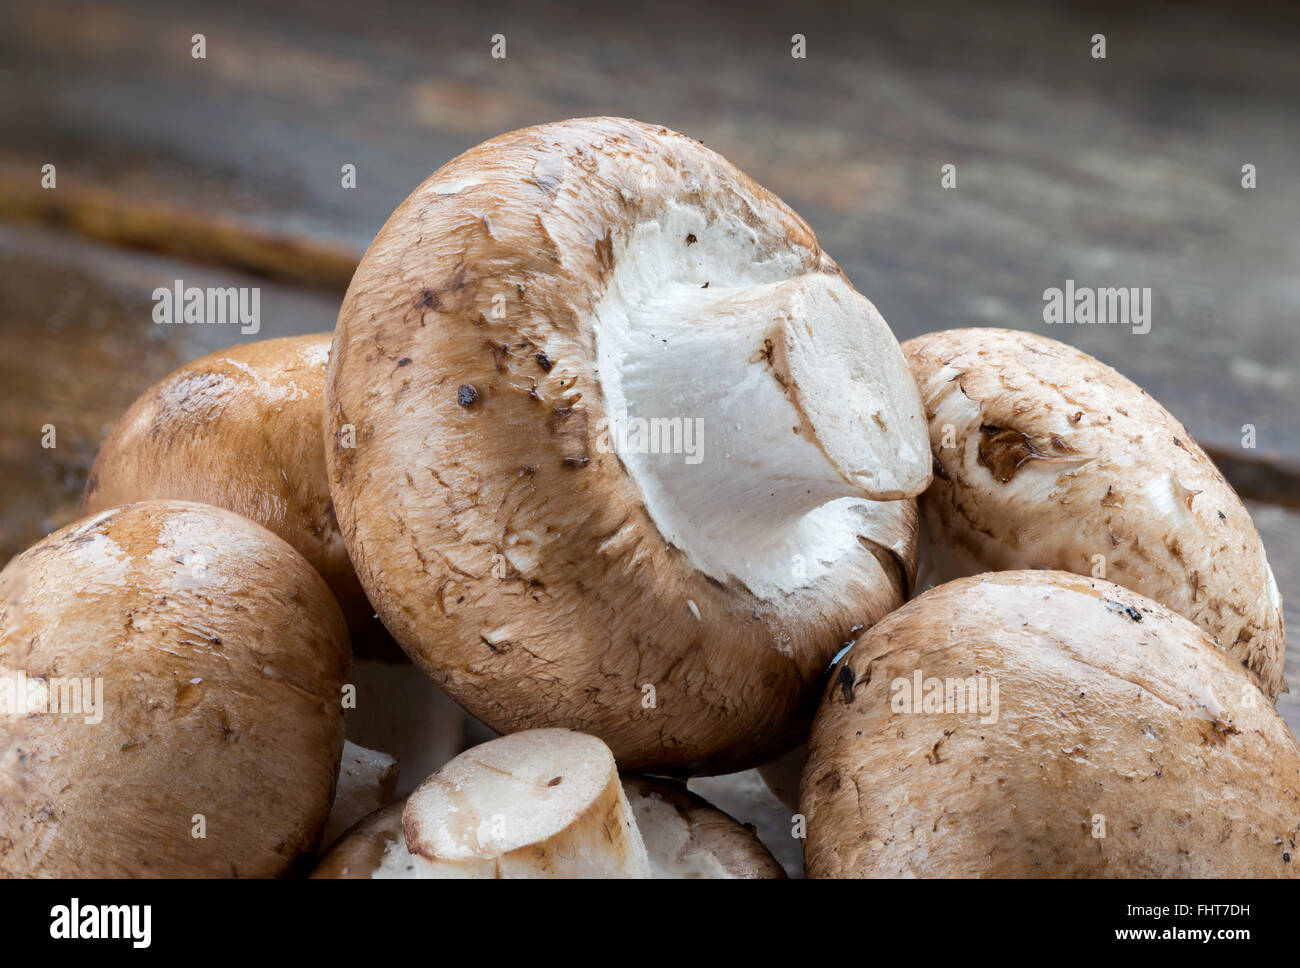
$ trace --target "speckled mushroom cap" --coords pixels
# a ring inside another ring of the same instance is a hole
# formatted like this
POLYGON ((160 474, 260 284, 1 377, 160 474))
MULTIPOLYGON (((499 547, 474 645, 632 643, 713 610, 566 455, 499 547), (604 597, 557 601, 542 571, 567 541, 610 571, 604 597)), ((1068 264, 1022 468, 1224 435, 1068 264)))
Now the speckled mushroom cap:
POLYGON ((50 699, 29 716, 0 715, 0 875, 56 877, 173 876, 270 876, 288 873, 314 852, 329 810, 344 736, 339 693, 350 665, 346 629, 336 602, 316 572, 289 545, 256 524, 223 509, 180 502, 142 502, 94 515, 54 533, 11 561, 0 574, 0 673, 12 682, 45 681, 50 699), (89 701, 101 684, 102 705, 89 701))
POLYGON ((1300 817, 1300 745, 1245 671, 1190 622, 1159 604, 1112 583, 1054 571, 1017 571, 962 578, 924 593, 870 630, 840 661, 815 720, 801 791, 809 831, 804 856, 813 877, 1295 877, 1300 817))
POLYGON ((257 522, 291 544, 322 576, 340 601, 351 626, 362 631, 373 614, 352 568, 335 517, 326 479, 322 433, 324 381, 332 334, 316 334, 247 343, 209 354, 174 371, 146 391, 117 422, 99 453, 87 483, 82 508, 85 515, 138 500, 159 499, 194 501, 224 507, 257 522))
POLYGON ((1059 342, 1023 332, 974 328, 932 333, 903 345, 923 394, 936 475, 921 501, 922 586, 989 570, 1049 568, 1106 578, 1165 604, 1199 625, 1227 652, 1258 675, 1263 689, 1274 700, 1282 689, 1285 642, 1281 597, 1250 515, 1217 468, 1179 422, 1143 390, 1093 357, 1059 342))
POLYGON ((448 163, 413 193, 382 227, 358 269, 341 309, 327 383, 327 458, 336 510, 359 578, 388 628, 413 658, 459 702, 498 731, 560 725, 601 736, 626 770, 726 771, 773 757, 794 743, 814 701, 817 678, 853 627, 867 625, 904 601, 914 573, 914 502, 931 473, 919 397, 888 326, 820 249, 811 230, 783 203, 700 143, 666 129, 620 119, 596 118, 544 125, 496 137, 448 163), (635 431, 659 419, 660 443, 635 431), (684 436, 701 427, 697 448, 684 436))

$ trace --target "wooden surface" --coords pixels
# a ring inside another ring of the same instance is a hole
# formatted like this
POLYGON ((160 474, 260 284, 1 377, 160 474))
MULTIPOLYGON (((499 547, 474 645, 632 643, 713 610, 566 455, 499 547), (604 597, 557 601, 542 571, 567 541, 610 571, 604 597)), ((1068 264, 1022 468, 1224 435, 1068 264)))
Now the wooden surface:
POLYGON ((342 289, 368 240, 394 206, 433 169, 474 143, 513 127, 570 116, 615 113, 667 124, 711 144, 793 205, 902 338, 950 326, 1000 325, 1050 332, 1117 366, 1170 406, 1253 494, 1300 504, 1300 355, 1295 337, 1300 290, 1300 126, 1295 123, 1300 76, 1300 8, 1112 5, 1065 11, 1034 3, 800 7, 745 5, 745 13, 696 3, 564 5, 457 3, 82 3, 21 1, 7 5, 0 29, 0 82, 21 95, 0 100, 0 215, 55 221, 111 241, 158 248, 342 289), (1084 284, 1151 287, 1155 306, 1152 332, 1141 337, 1118 327, 1044 327, 1042 291, 1069 278, 1084 284), (40 189, 39 165, 58 164, 59 188, 40 189), (1107 34, 1107 59, 1088 56, 1093 32, 1107 34), (340 188, 340 166, 357 165, 358 188, 340 188), (1258 188, 1239 187, 1244 162, 1258 166, 1258 188), (957 189, 940 188, 939 168, 957 165, 957 189), (190 58, 190 36, 207 36, 207 59, 190 58), (807 59, 789 56, 794 32, 807 36, 807 59), (494 33, 507 36, 506 59, 489 56, 494 33), (1257 449, 1241 448, 1244 424, 1257 427, 1257 449))
POLYGON ((50 531, 73 520, 91 463, 112 424, 147 386, 184 362, 244 339, 235 326, 153 324, 151 292, 158 286, 171 286, 177 277, 194 286, 260 285, 262 326, 257 339, 333 329, 338 299, 331 294, 303 291, 227 269, 112 248, 43 229, 0 223, 0 565, 50 531), (55 426, 55 448, 42 447, 45 425, 55 426))
MULTIPOLYGON (((795 206, 901 339, 939 328, 985 324, 1028 329, 1076 344, 1133 377, 1186 423, 1253 505, 1295 628, 1300 593, 1300 387, 1300 56, 1300 8, 1283 6, 982 4, 778 5, 483 3, 123 3, 16 0, 0 15, 0 313, 0 562, 70 516, 99 439, 139 390, 181 362, 243 337, 229 327, 156 327, 149 318, 151 289, 180 277, 194 285, 261 285, 265 336, 329 329, 356 260, 392 208, 437 166, 484 138, 521 125, 590 114, 617 114, 665 124, 704 140, 795 206), (1155 307, 1151 333, 1139 336, 1122 327, 1043 325, 1042 291, 1072 278, 1082 285, 1151 287, 1155 307), (40 165, 57 165, 58 188, 40 188, 40 165), (59 447, 40 448, 40 427, 58 426, 59 447), (1095 32, 1107 34, 1107 59, 1088 56, 1095 32), (957 165, 957 188, 940 187, 940 165, 957 165), (790 58, 790 36, 806 35, 807 59, 790 58), (357 188, 340 187, 340 166, 357 165, 357 188), (192 34, 206 34, 207 59, 190 57, 192 34), (1258 188, 1240 187, 1244 163, 1257 165, 1258 188), (506 35, 507 58, 489 56, 495 33, 506 35), (1242 425, 1256 427, 1257 448, 1242 448, 1242 425)), ((1300 725, 1300 691, 1281 704, 1294 728, 1300 725)))

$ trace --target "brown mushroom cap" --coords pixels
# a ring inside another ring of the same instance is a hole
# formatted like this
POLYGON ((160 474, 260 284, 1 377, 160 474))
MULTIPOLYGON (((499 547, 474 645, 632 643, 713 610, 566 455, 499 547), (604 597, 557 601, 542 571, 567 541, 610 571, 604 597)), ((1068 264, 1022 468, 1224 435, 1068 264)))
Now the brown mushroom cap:
POLYGON ((1225 650, 1256 673, 1271 700, 1282 690, 1285 643, 1281 597, 1250 514, 1214 464, 1176 419, 1144 391, 1110 367, 1063 343, 1023 332, 974 328, 933 333, 908 341, 903 348, 923 393, 936 471, 933 483, 920 500, 922 585, 987 571, 1045 567, 1105 578, 1161 602, 1199 625, 1225 650))
POLYGON ((332 334, 316 334, 247 343, 209 354, 174 371, 146 391, 117 422, 99 453, 87 483, 82 506, 84 515, 139 500, 164 499, 201 502, 232 510, 262 525, 289 543, 321 574, 339 601, 353 630, 364 629, 374 615, 356 578, 338 528, 326 479, 322 431, 324 381, 332 334))
POLYGON ((1020 571, 963 578, 928 591, 879 623, 841 660, 815 720, 800 801, 809 826, 805 852, 808 874, 815 877, 979 876, 1084 877, 1225 877, 1296 876, 1293 858, 1300 833, 1300 744, 1243 670, 1194 625, 1174 612, 1116 584, 1060 572, 1020 571))
POLYGON ((318 574, 283 540, 233 512, 199 504, 149 501, 103 512, 54 533, 11 561, 0 574, 0 674, 46 680, 54 696, 56 679, 103 684, 98 715, 68 715, 66 700, 38 707, 39 715, 0 716, 0 875, 64 877, 147 876, 268 876, 285 874, 313 854, 329 811, 344 738, 339 693, 350 665, 346 629, 337 604, 318 574))
POLYGON ((811 229, 783 203, 703 145, 671 131, 621 119, 598 118, 543 125, 494 138, 448 163, 411 195, 381 229, 360 265, 341 309, 327 383, 327 457, 336 509, 357 573, 385 624, 417 663, 467 709, 499 732, 560 725, 602 737, 625 770, 724 772, 778 756, 806 729, 819 675, 853 627, 869 624, 904 601, 915 569, 913 501, 930 475, 919 399, 889 328, 819 248, 811 229), (621 407, 651 419, 702 419, 711 449, 696 466, 675 455, 601 446, 621 407))
POLYGON ((652 877, 660 879, 698 878, 723 879, 785 879, 785 871, 752 830, 690 791, 680 782, 662 778, 630 776, 622 778, 622 784, 646 847, 652 877))

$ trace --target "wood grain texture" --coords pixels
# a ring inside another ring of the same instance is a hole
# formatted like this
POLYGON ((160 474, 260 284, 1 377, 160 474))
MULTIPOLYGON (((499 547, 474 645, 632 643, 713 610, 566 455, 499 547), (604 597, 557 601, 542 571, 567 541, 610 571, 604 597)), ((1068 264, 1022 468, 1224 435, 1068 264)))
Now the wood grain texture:
POLYGON ((94 236, 341 287, 369 239, 396 204, 434 168, 486 137, 520 125, 604 112, 664 123, 707 141, 793 205, 902 338, 951 326, 994 325, 1031 329, 1071 342, 1121 369, 1174 411, 1244 489, 1265 498, 1300 503, 1300 351, 1296 335, 1300 257, 1300 128, 1293 124, 1300 14, 1279 5, 1240 11, 1195 4, 1113 5, 1064 11, 1019 1, 987 7, 945 3, 874 9, 837 4, 793 10, 762 2, 736 11, 676 1, 639 8, 585 2, 543 14, 534 4, 307 4, 42 2, 9 4, 0 36, 0 80, 19 95, 0 102, 0 213, 60 221, 94 236), (1083 285, 1151 287, 1153 331, 1142 337, 1115 326, 1047 327, 1041 320, 1043 290, 1071 278, 1083 285), (39 165, 58 164, 58 189, 39 188, 39 165), (1091 35, 1107 34, 1108 58, 1090 58, 1091 35), (939 167, 957 165, 957 189, 940 188, 939 167), (1240 188, 1244 163, 1258 166, 1259 188, 1240 188), (357 188, 341 189, 340 166, 357 165, 357 188), (807 37, 807 60, 790 58, 793 33, 807 37), (207 59, 190 57, 190 37, 207 37, 207 59), (496 32, 507 38, 507 58, 489 56, 496 32), (1256 427, 1257 447, 1241 446, 1246 424, 1256 427))
POLYGON ((74 519, 84 483, 99 446, 114 422, 149 385, 181 364, 239 341, 332 330, 337 307, 335 298, 223 269, 107 247, 43 229, 0 227, 0 565, 39 538, 74 519), (261 332, 245 336, 233 325, 162 325, 152 322, 154 288, 171 286, 177 278, 192 286, 258 286, 261 291, 261 332), (54 426, 56 447, 42 447, 45 425, 54 426))

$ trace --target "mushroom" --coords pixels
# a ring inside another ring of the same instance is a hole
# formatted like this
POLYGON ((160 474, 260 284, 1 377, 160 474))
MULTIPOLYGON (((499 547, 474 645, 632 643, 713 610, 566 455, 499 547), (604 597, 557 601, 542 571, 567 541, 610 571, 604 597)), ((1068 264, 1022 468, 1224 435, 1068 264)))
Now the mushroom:
MULTIPOLYGON (((536 844, 515 850, 513 867, 502 863, 432 863, 410 852, 403 822, 406 799, 385 806, 355 825, 322 858, 312 878, 384 878, 388 877, 511 876, 548 877, 593 874, 608 876, 609 865, 622 862, 638 876, 660 878, 785 878, 784 871, 751 830, 689 791, 680 782, 652 777, 625 777, 620 782, 627 805, 615 807, 609 790, 601 789, 605 807, 620 819, 609 828, 620 833, 626 844, 644 843, 647 868, 610 853, 611 844, 589 834, 591 829, 571 820, 578 813, 562 803, 557 811, 547 807, 545 798, 574 781, 574 773, 563 773, 565 759, 577 764, 577 775, 589 774, 593 790, 603 766, 593 773, 589 764, 603 762, 603 744, 592 738, 558 729, 522 732, 475 748, 467 762, 436 782, 445 795, 425 805, 423 823, 444 829, 443 841, 477 840, 482 829, 519 823, 565 828, 539 850, 536 844), (545 856, 564 857, 585 840, 588 844, 588 861, 577 870, 544 861, 545 856), (503 782, 496 768, 503 757, 509 762, 511 779, 503 782), (499 745, 508 741, 516 750, 503 754, 499 745), (520 785, 515 781, 529 774, 534 778, 520 785), (548 812, 559 819, 547 824, 548 812)), ((500 846, 487 851, 498 858, 500 846)))
POLYGON ((193 500, 232 510, 262 525, 289 543, 322 575, 339 601, 354 633, 364 630, 374 616, 351 566, 335 518, 325 472, 322 436, 323 388, 332 335, 317 334, 252 342, 210 354, 181 367, 148 389, 117 422, 100 450, 83 494, 83 515, 143 499, 193 500))
POLYGON ((1254 671, 1271 700, 1283 689, 1284 630, 1281 598, 1251 516, 1211 460, 1170 413, 1121 374, 1071 346, 1027 333, 993 329, 960 329, 930 334, 907 342, 903 348, 923 393, 936 475, 920 502, 922 583, 937 583, 983 571, 1034 568, 1059 569, 1110 580, 1160 602, 1196 623, 1230 654, 1254 671))
POLYGON ((623 778, 622 784, 649 858, 651 877, 659 879, 785 879, 785 871, 753 831, 690 791, 679 781, 641 776, 623 778))
POLYGON ((330 349, 330 333, 255 342, 213 353, 181 367, 146 391, 116 424, 100 452, 86 486, 82 507, 86 514, 141 499, 192 500, 230 509, 264 526, 288 542, 318 570, 342 605, 358 660, 351 670, 356 704, 347 710, 346 732, 350 741, 397 757, 412 782, 403 793, 453 756, 459 747, 460 709, 419 672, 378 622, 356 578, 340 536, 326 478, 321 431, 325 369, 330 349))
POLYGON ((442 167, 399 207, 369 246, 342 304, 327 379, 327 462, 335 507, 357 574, 386 626, 417 663, 470 712, 501 733, 539 726, 568 727, 600 735, 628 771, 725 772, 779 756, 806 732, 819 675, 853 626, 869 625, 906 599, 914 574, 915 496, 929 483, 930 463, 919 396, 898 345, 881 316, 821 250, 810 228, 781 201, 694 139, 634 121, 594 117, 525 129, 484 142, 442 167))
POLYGON ((1116 584, 1057 571, 1017 571, 963 578, 930 590, 878 623, 840 661, 815 719, 802 786, 802 808, 807 820, 806 865, 813 877, 1295 877, 1294 853, 1300 833, 1300 745, 1248 675, 1201 630, 1176 612, 1116 584))
POLYGON ((406 800, 399 817, 395 804, 364 820, 324 856, 313 877, 427 878, 643 878, 650 875, 647 855, 607 747, 594 737, 562 729, 540 729, 517 733, 482 744, 462 753, 419 786, 406 800))
POLYGON ((257 524, 224 509, 182 502, 146 501, 96 514, 52 534, 11 561, 0 574, 0 698, 8 698, 0 724, 0 876, 83 877, 160 876, 270 876, 288 873, 313 856, 330 808, 344 738, 339 694, 350 664, 345 622, 322 578, 289 545, 257 524))

